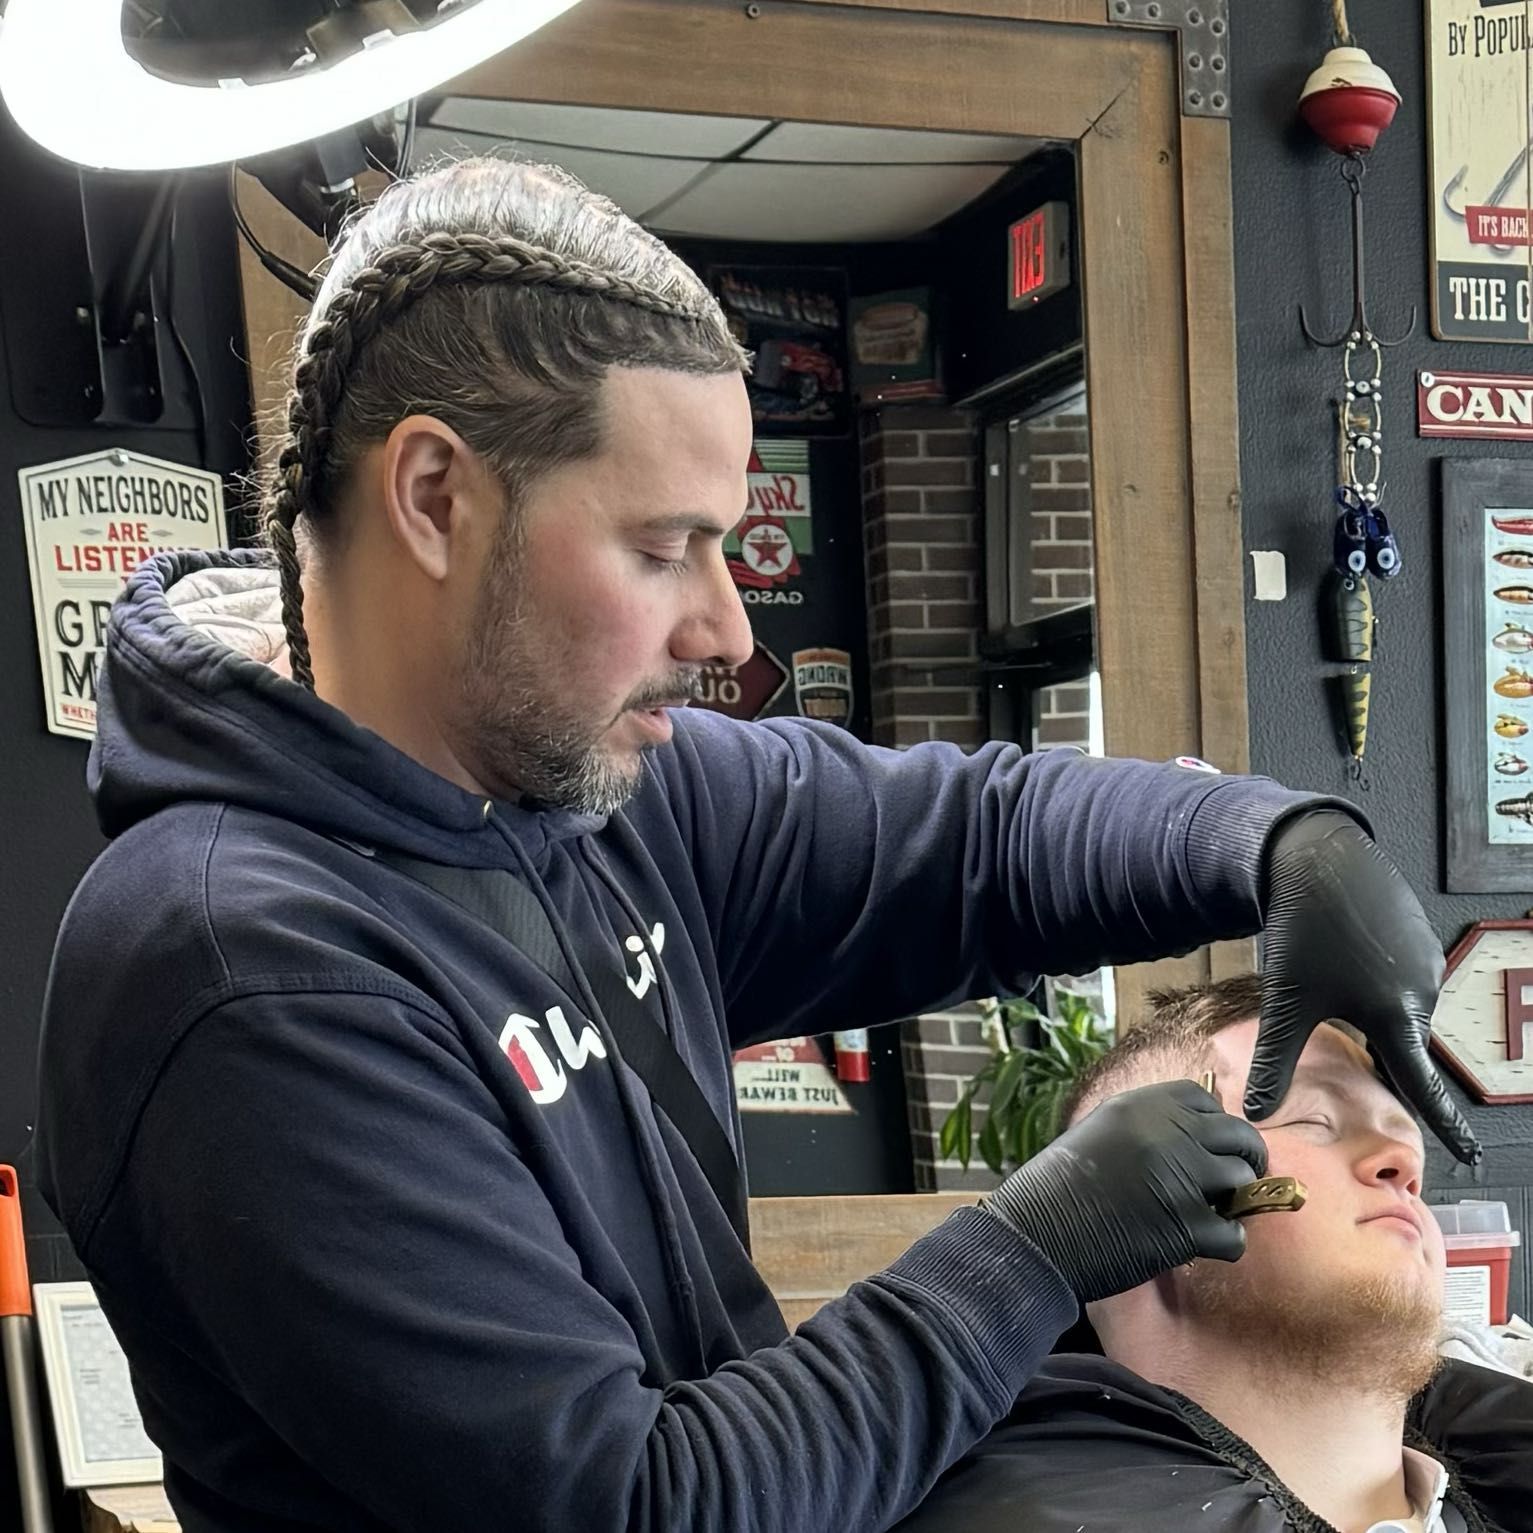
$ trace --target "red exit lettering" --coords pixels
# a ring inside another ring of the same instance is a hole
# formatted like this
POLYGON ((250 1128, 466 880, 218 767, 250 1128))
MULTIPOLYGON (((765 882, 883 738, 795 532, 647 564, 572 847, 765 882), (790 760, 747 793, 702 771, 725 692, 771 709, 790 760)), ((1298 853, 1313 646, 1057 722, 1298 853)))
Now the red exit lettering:
POLYGON ((1014 301, 1026 298, 1044 286, 1047 280, 1047 252, 1045 222, 1045 209, 1041 208, 1011 226, 1012 270, 1011 296, 1014 301))

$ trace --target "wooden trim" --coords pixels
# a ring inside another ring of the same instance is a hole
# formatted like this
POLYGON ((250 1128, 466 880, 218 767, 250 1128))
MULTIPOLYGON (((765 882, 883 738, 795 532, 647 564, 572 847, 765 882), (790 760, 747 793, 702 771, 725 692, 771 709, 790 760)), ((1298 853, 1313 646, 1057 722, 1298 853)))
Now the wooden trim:
POLYGON ((794 1328, 827 1301, 844 1293, 855 1282, 887 1267, 919 1239, 959 1209, 976 1204, 978 1193, 926 1193, 872 1196, 752 1198, 749 1207, 753 1262, 779 1303, 790 1328, 794 1328))
POLYGON ((1080 138, 1134 75, 1134 55, 1147 44, 1169 43, 1159 34, 1113 29, 1089 32, 1017 19, 1022 6, 998 7, 996 16, 959 17, 886 6, 822 6, 806 0, 765 4, 756 21, 734 0, 585 0, 534 35, 444 87, 442 94, 777 119, 1007 134, 1052 140, 1080 138), (1051 49, 1050 68, 1035 67, 1041 46, 1051 49), (963 90, 942 87, 962 80, 963 90))
POLYGON ((1119 25, 1108 17, 1105 0, 777 0, 781 4, 796 4, 935 13, 958 16, 999 18, 1055 25, 1074 25, 1100 27, 1119 25))
MULTIPOLYGON (((1230 127, 1227 121, 1203 117, 1181 118, 1182 218, 1185 256, 1191 493, 1201 755, 1227 772, 1249 771, 1249 724, 1240 478, 1233 239, 1230 127)), ((1209 978, 1216 980, 1251 971, 1257 966, 1253 941, 1219 943, 1209 949, 1209 978)))

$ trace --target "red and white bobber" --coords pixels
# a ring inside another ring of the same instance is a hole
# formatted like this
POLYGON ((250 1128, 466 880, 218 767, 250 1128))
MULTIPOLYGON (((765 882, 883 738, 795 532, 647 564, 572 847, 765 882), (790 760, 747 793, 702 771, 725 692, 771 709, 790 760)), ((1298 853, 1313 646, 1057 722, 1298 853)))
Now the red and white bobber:
POLYGON ((1387 72, 1375 65, 1366 51, 1353 45, 1333 47, 1307 81, 1300 96, 1299 109, 1306 123, 1335 152, 1344 155, 1368 153, 1395 116, 1401 98, 1387 72))

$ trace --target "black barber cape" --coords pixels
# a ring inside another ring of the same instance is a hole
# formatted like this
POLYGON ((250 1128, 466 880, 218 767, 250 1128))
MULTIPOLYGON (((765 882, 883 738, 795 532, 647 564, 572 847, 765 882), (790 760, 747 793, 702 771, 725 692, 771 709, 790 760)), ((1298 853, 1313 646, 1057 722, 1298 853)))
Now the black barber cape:
MULTIPOLYGON (((916 1512, 897 1525, 901 1533, 1184 1533, 1336 1533, 1294 1497, 1254 1450, 1189 1400, 1101 1357, 1070 1354, 1049 1358, 1003 1422, 945 1475, 916 1512)), ((1533 1384, 1453 1360, 1412 1406, 1405 1441, 1443 1461, 1452 1477, 1443 1519, 1450 1533, 1529 1533, 1533 1528, 1533 1384)))

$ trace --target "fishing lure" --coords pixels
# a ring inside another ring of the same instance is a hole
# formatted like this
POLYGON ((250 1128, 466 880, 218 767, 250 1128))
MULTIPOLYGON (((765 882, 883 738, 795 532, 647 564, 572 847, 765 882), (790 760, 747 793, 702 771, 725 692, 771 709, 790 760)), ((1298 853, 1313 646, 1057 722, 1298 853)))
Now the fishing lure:
POLYGON ((1495 806, 1496 812, 1505 817, 1519 820, 1533 827, 1533 793, 1522 797, 1498 801, 1495 806))
POLYGON ((1371 688, 1371 667, 1374 651, 1376 621, 1371 592, 1365 574, 1340 575, 1334 595, 1334 643, 1337 657, 1347 668, 1337 677, 1348 746, 1356 772, 1360 774, 1367 743, 1371 688))

